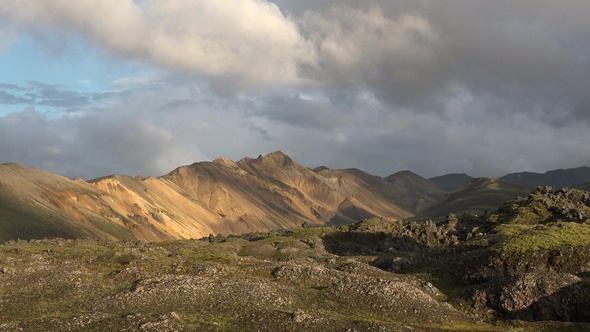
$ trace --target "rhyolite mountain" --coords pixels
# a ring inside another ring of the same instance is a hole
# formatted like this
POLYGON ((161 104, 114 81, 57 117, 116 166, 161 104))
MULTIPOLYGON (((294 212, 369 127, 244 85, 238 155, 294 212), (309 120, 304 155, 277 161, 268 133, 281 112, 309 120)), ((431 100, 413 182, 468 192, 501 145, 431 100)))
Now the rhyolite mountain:
POLYGON ((179 167, 166 175, 147 178, 113 175, 86 181, 79 179, 73 180, 30 167, 14 164, 0 164, 0 240, 44 238, 48 237, 114 239, 137 239, 145 241, 202 237, 212 234, 236 234, 312 225, 330 225, 355 222, 360 219, 379 216, 405 218, 415 215, 412 205, 397 197, 397 191, 394 185, 382 178, 356 170, 324 170, 316 172, 299 164, 280 151, 256 158, 245 158, 236 162, 222 158, 179 167))
MULTIPOLYGON (((0 164, 0 241, 15 239, 63 238, 128 239, 155 241, 170 239, 199 238, 213 234, 239 234, 297 227, 303 225, 316 226, 352 223, 365 218, 382 217, 405 219, 414 217, 442 219, 450 212, 480 211, 494 209, 508 199, 527 194, 527 189, 488 179, 477 184, 469 183, 449 193, 446 187, 408 171, 398 172, 384 178, 355 169, 332 170, 326 167, 311 169, 300 165, 282 152, 278 151, 267 155, 235 161, 222 158, 179 167, 160 177, 133 177, 117 174, 86 181, 82 179, 70 179, 34 168, 12 163, 0 164)), ((456 182, 466 177, 446 176, 456 182)))

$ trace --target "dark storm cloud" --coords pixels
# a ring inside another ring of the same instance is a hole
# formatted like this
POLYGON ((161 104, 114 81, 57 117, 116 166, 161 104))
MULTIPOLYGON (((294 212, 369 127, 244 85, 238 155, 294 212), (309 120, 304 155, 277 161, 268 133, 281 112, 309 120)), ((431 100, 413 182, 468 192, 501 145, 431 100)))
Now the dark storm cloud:
POLYGON ((251 123, 248 127, 250 131, 261 136, 264 140, 269 141, 272 139, 267 129, 263 128, 263 127, 252 124, 251 123))
POLYGON ((284 95, 278 94, 274 94, 260 99, 256 108, 253 108, 249 114, 251 116, 263 117, 267 119, 281 123, 308 128, 320 129, 327 129, 341 126, 346 120, 346 115, 341 112, 328 101, 319 101, 302 98, 299 94, 284 95))
POLYGON ((590 21, 586 19, 590 9, 590 3, 568 1, 557 3, 532 1, 491 3, 483 1, 423 1, 409 7, 406 2, 381 1, 377 10, 371 2, 362 9, 353 9, 337 5, 320 13, 307 13, 305 21, 312 37, 319 32, 320 66, 322 78, 334 81, 334 85, 342 84, 366 87, 378 97, 394 106, 412 107, 416 111, 428 110, 436 113, 439 100, 446 98, 450 87, 458 86, 474 94, 490 97, 507 106, 505 112, 529 112, 534 116, 542 114, 541 119, 553 123, 551 114, 555 112, 566 113, 566 117, 588 117, 588 95, 585 91, 585 81, 590 75, 590 62, 588 50, 590 43, 590 21))
POLYGON ((506 112, 523 112, 558 126, 563 125, 563 118, 553 123, 554 113, 565 113, 565 117, 574 120, 581 115, 587 121, 588 114, 580 111, 589 106, 587 94, 583 92, 585 79, 590 73, 590 60, 588 53, 590 23, 587 19, 587 14, 590 10, 590 2, 565 1, 560 3, 543 1, 527 1, 494 3, 474 1, 462 2, 460 6, 444 6, 440 3, 433 3, 428 15, 429 20, 448 41, 451 53, 453 81, 475 94, 491 96, 504 104, 506 112))
POLYGON ((380 98, 394 105, 403 106, 437 93, 439 89, 444 88, 449 78, 447 70, 448 60, 444 42, 439 32, 422 15, 405 14, 388 17, 380 7, 369 5, 362 9, 340 6, 335 6, 323 14, 305 12, 302 27, 318 51, 318 60, 315 68, 311 69, 309 75, 314 79, 335 87, 348 88, 367 88, 380 98))

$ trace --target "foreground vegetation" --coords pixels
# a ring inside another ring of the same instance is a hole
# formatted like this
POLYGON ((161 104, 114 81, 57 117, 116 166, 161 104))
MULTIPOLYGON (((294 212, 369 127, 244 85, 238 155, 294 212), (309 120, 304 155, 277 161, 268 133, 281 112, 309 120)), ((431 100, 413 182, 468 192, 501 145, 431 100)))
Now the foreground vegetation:
POLYGON ((238 236, 212 236, 202 239, 154 243, 56 239, 8 242, 0 246, 0 331, 309 331, 590 331, 590 287, 588 280, 590 269, 590 193, 582 191, 540 188, 529 196, 509 202, 490 215, 449 215, 444 222, 409 222, 378 218, 340 227, 304 228, 238 236))

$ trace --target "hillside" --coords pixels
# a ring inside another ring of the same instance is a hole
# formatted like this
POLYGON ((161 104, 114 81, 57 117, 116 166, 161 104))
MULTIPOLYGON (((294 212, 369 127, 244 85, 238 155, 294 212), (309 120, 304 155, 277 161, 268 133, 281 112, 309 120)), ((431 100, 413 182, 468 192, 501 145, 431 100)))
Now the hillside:
POLYGON ((530 191, 528 188, 512 185, 496 179, 488 178, 477 178, 470 181, 462 187, 454 191, 447 194, 429 208, 411 219, 418 220, 433 219, 440 220, 445 218, 449 213, 460 214, 467 213, 484 214, 495 210, 506 201, 520 196, 527 195, 530 191))
POLYGON ((516 173, 512 173, 504 176, 499 179, 508 183, 524 186, 533 189, 542 186, 550 186, 556 189, 569 188, 585 183, 590 182, 590 167, 580 167, 576 168, 552 170, 544 173, 526 172, 516 173))
POLYGON ((50 237, 75 238, 84 238, 88 237, 113 240, 129 238, 134 238, 130 230, 120 224, 115 223, 102 217, 99 209, 93 210, 88 208, 95 207, 100 198, 91 185, 81 180, 72 180, 33 168, 11 163, 0 165, 0 241, 19 238, 25 239, 50 237), (85 206, 84 212, 80 213, 80 206, 85 206))
POLYGON ((422 212, 433 204, 444 195, 444 191, 434 183, 410 171, 406 170, 395 173, 384 178, 394 187, 393 193, 396 200, 401 202, 416 214, 422 212))
POLYGON ((0 165, 0 195, 2 196, 0 226, 3 230, 0 240, 43 238, 47 237, 113 239, 127 238, 148 241, 159 241, 167 239, 198 238, 212 234, 238 234, 257 231, 267 231, 298 226, 302 224, 323 225, 350 223, 363 218, 382 216, 403 218, 413 215, 405 206, 397 204, 390 194, 393 190, 385 180, 362 172, 340 171, 326 171, 320 174, 300 165, 280 151, 256 158, 245 158, 237 162, 220 158, 210 162, 203 162, 180 167, 161 177, 135 178, 124 175, 112 175, 88 181, 72 180, 36 169, 14 164, 0 165))
POLYGON ((461 174, 456 173, 447 174, 427 179, 435 184, 439 187, 448 192, 453 191, 462 187, 470 181, 474 179, 474 178, 466 174, 462 173, 461 174))

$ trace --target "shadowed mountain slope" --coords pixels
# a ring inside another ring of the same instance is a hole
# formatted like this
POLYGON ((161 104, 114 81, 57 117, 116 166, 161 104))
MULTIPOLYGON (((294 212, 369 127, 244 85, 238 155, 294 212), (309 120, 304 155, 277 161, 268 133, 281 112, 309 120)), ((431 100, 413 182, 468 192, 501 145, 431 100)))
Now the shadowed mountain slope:
POLYGON ((462 187, 470 181, 474 179, 474 178, 464 173, 458 174, 460 173, 453 173, 439 176, 428 179, 438 185, 442 189, 448 192, 453 191, 462 187))
POLYGON ((104 219, 100 214, 87 207, 86 202, 93 206, 99 201, 99 194, 95 192, 92 186, 82 180, 72 180, 30 167, 10 163, 0 165, 0 241, 18 238, 22 239, 52 237, 75 238, 82 238, 89 237, 114 240, 125 238, 134 238, 131 232, 123 226, 104 219), (85 206, 84 212, 80 213, 79 206, 85 206))
POLYGON ((585 183, 590 182, 590 167, 584 167, 554 170, 543 173, 525 172, 508 174, 500 178, 502 181, 513 184, 524 186, 532 189, 541 186, 550 186, 556 189, 568 187, 573 187, 585 183))
POLYGON ((530 191, 528 188, 512 185, 496 179, 488 178, 477 178, 467 183, 465 186, 446 195, 427 210, 412 219, 433 219, 440 220, 450 213, 459 214, 469 212, 479 214, 495 210, 506 201, 514 198, 518 196, 526 196, 530 191))
POLYGON ((430 206, 443 196, 445 192, 434 183, 410 171, 406 170, 395 173, 385 178, 393 187, 393 196, 396 201, 398 201, 415 213, 420 213, 430 206))

